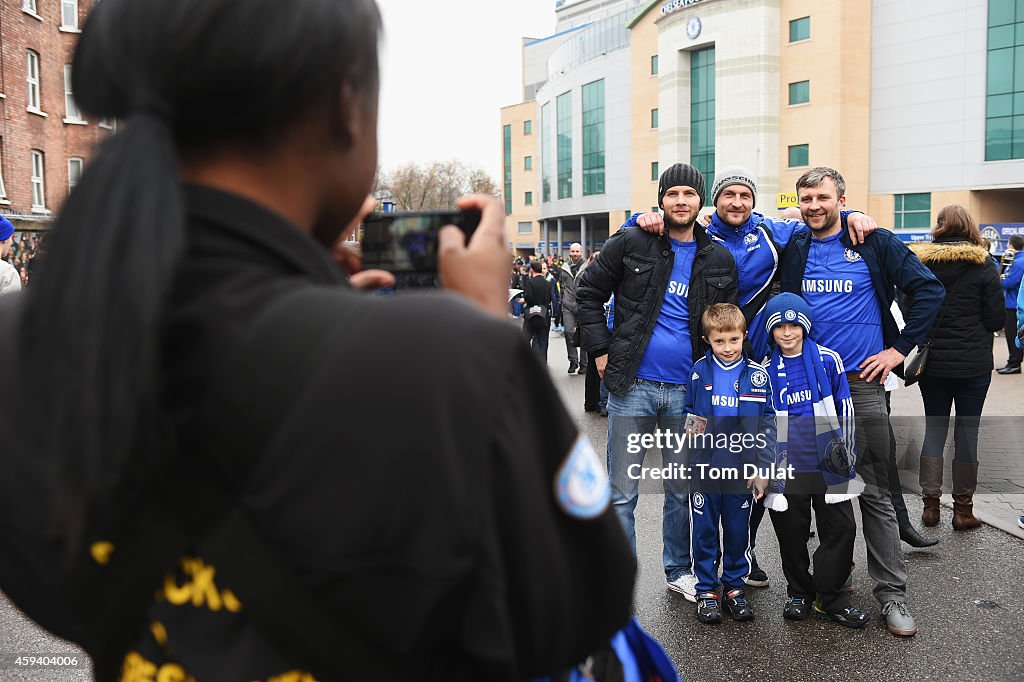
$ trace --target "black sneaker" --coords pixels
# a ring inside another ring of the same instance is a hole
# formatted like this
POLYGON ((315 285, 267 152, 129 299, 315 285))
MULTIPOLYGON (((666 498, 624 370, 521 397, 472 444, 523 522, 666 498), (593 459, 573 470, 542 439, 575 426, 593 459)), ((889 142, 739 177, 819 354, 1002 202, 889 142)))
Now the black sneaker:
POLYGON ((752 557, 751 568, 750 574, 745 579, 745 584, 752 587, 765 588, 769 586, 769 579, 767 575, 759 566, 755 557, 752 557))
POLYGON ((700 622, 708 624, 717 624, 722 622, 722 618, 718 594, 715 592, 701 592, 696 595, 697 602, 697 615, 700 622))
POLYGON ((570 361, 570 364, 568 370, 568 374, 575 374, 577 371, 579 366, 576 362, 570 361))
POLYGON ((731 618, 736 621, 749 621, 754 619, 754 612, 745 599, 745 592, 740 587, 727 592, 724 601, 725 607, 731 618))
POLYGON ((997 369, 996 372, 1001 375, 1019 374, 1023 373, 1020 365, 1008 365, 1004 367, 997 369))
POLYGON ((809 615, 809 605, 807 599, 800 597, 790 597, 787 601, 784 608, 783 615, 784 619, 800 621, 805 620, 809 615))
POLYGON ((870 615, 861 611, 855 607, 851 605, 841 610, 830 612, 825 612, 817 601, 814 606, 816 616, 819 618, 836 622, 846 627, 857 629, 864 627, 870 619, 870 615))

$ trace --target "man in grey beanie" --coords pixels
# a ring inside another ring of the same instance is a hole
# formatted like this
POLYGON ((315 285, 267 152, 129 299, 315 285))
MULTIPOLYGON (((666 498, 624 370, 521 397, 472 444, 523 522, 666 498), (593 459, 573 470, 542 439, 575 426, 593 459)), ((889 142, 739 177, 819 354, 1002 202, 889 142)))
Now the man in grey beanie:
MULTIPOLYGON (((694 361, 708 350, 702 339, 701 315, 712 303, 737 303, 737 273, 734 260, 726 248, 713 242, 696 219, 707 195, 700 171, 689 164, 674 164, 661 175, 657 199, 664 212, 665 235, 632 229, 622 230, 610 238, 581 278, 576 298, 583 343, 608 387, 608 462, 613 506, 635 548, 634 516, 646 448, 638 447, 635 438, 654 435, 655 431, 683 434, 683 403, 694 361), (614 329, 608 330, 603 305, 615 291, 614 329)), ((682 476, 664 482, 663 557, 667 587, 695 602, 695 582, 691 561, 688 486, 682 476)), ((667 447, 662 448, 663 465, 680 467, 686 463, 685 451, 667 447)))

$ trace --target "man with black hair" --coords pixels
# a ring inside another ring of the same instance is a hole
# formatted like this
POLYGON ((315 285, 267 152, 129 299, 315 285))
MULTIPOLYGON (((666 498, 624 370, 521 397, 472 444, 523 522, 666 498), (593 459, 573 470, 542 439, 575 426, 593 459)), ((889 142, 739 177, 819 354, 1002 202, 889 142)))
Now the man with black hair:
POLYGON ((539 355, 543 363, 547 365, 547 353, 550 329, 549 324, 551 304, 551 285, 544 276, 542 263, 532 259, 529 264, 530 276, 522 283, 523 293, 520 299, 524 312, 523 330, 532 347, 539 355))
MULTIPOLYGON (((683 405, 693 363, 707 351, 700 319, 705 309, 715 303, 737 303, 737 272, 734 260, 726 248, 713 242, 696 220, 705 199, 705 183, 700 171, 689 164, 675 164, 661 173, 657 203, 664 209, 665 235, 658 235, 635 229, 620 230, 606 242, 599 256, 584 273, 577 293, 583 341, 609 391, 607 409, 609 418, 607 454, 612 487, 612 503, 635 549, 634 515, 639 489, 636 470, 643 464, 646 448, 628 445, 631 438, 660 429, 682 435, 683 405), (615 292, 614 328, 609 331, 603 306, 615 292)), ((668 587, 695 602, 695 582, 691 561, 688 487, 682 478, 664 481, 663 560, 668 587)), ((662 447, 663 465, 684 465, 682 448, 662 447)))

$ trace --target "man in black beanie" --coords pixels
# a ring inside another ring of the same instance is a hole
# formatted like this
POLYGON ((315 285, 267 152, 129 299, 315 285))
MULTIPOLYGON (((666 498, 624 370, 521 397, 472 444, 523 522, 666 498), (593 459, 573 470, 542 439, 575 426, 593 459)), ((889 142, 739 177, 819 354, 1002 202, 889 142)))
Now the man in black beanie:
MULTIPOLYGON (((661 174, 657 200, 664 213, 665 235, 652 234, 640 229, 622 229, 608 240, 596 260, 584 271, 576 295, 583 344, 608 387, 608 462, 612 488, 612 503, 635 549, 634 511, 639 494, 639 482, 644 476, 642 436, 656 436, 655 430, 683 435, 682 415, 685 393, 694 361, 705 354, 707 347, 702 340, 701 315, 713 303, 737 303, 738 276, 734 259, 726 248, 713 242, 696 220, 705 199, 705 183, 699 171, 689 164, 675 164, 661 174), (607 329, 603 305, 616 292, 614 330, 607 329)), ((662 446, 663 466, 677 473, 664 481, 663 558, 668 587, 695 602, 695 581, 692 572, 688 494, 684 448, 662 446)))

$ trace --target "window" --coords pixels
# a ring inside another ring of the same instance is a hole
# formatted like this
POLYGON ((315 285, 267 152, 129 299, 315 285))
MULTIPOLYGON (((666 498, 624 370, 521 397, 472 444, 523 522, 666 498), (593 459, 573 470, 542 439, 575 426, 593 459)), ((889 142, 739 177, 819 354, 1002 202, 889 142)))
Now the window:
POLYGON ((542 202, 551 202, 551 162, 552 158, 551 139, 551 108, 550 101, 541 107, 541 119, 542 123, 541 136, 542 196, 542 202))
POLYGON ((524 204, 527 206, 533 206, 533 191, 526 191, 524 197, 524 204))
POLYGON ((701 171, 704 178, 714 178, 715 172, 715 101, 716 95, 715 72, 715 47, 690 52, 691 72, 691 101, 690 114, 691 124, 690 163, 701 171))
POLYGON ((46 211, 45 200, 44 171, 44 153, 38 150, 31 150, 31 166, 32 208, 33 211, 46 211))
POLYGON ((529 221, 517 222, 517 230, 518 234, 532 234, 533 230, 532 226, 532 222, 529 221))
POLYGON ((72 65, 64 65, 64 81, 66 114, 66 120, 72 122, 78 122, 82 121, 81 117, 81 113, 74 99, 72 89, 72 65))
POLYGON ((582 86, 583 109, 582 113, 583 159, 583 196, 605 194, 605 102, 604 81, 600 80, 582 86))
POLYGON ((36 0, 23 0, 23 10, 32 14, 37 14, 37 9, 36 0))
POLYGON ((523 126, 523 135, 532 135, 532 120, 525 120, 523 126))
POLYGON ((78 30, 78 0, 62 0, 61 5, 61 29, 78 30))
POLYGON ((805 80, 789 84, 789 105, 803 104, 809 102, 809 81, 805 80))
POLYGON ((660 178, 659 166, 659 162, 651 162, 651 175, 650 179, 653 181, 658 181, 660 178))
POLYGON ((27 64, 26 77, 28 89, 28 109, 36 111, 40 111, 40 92, 39 69, 39 54, 31 50, 27 50, 26 54, 27 60, 27 64))
POLYGON ((558 96, 556 100, 557 138, 557 199, 571 198, 572 194, 572 92, 570 91, 558 96))
POLYGON ((532 156, 528 155, 524 157, 524 170, 528 171, 533 169, 532 162, 532 156))
POLYGON ((659 71, 659 55, 652 55, 650 59, 650 75, 658 75, 659 71))
POLYGON ((810 39, 810 16, 789 21, 789 42, 791 43, 810 39))
POLYGON ((512 158, 511 143, 511 125, 505 125, 503 128, 503 158, 505 210, 507 216, 512 214, 512 173, 511 162, 512 158))
POLYGON ((809 166, 809 144, 804 144, 800 145, 788 146, 788 168, 809 166))
POLYGON ((83 158, 73 157, 68 159, 68 186, 69 192, 73 190, 80 180, 84 166, 84 162, 83 158))
POLYGON ((988 4, 988 26, 986 107, 985 160, 991 161, 1014 159, 1024 159, 1024 0, 990 0, 988 4))
POLYGON ((930 193, 915 193, 913 194, 901 194, 895 195, 895 205, 894 228, 927 228, 931 226, 930 193))
POLYGON ((659 108, 655 108, 650 110, 650 127, 653 129, 657 129, 659 126, 659 108))

